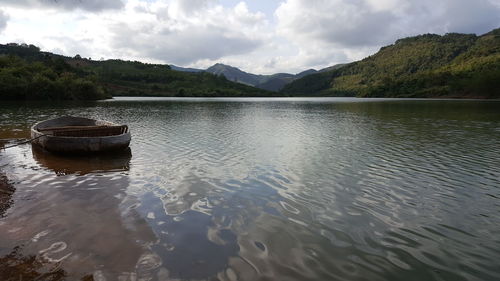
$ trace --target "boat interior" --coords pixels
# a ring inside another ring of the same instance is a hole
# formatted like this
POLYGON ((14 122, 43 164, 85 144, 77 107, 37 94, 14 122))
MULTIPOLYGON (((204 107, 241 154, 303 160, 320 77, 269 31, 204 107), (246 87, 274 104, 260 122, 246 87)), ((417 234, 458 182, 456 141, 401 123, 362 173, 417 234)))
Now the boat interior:
POLYGON ((71 117, 62 117, 60 118, 51 120, 38 124, 34 129, 45 135, 48 135, 64 137, 98 137, 111 136, 123 134, 128 132, 128 126, 124 125, 116 125, 116 124, 103 121, 99 121, 85 118, 71 117))

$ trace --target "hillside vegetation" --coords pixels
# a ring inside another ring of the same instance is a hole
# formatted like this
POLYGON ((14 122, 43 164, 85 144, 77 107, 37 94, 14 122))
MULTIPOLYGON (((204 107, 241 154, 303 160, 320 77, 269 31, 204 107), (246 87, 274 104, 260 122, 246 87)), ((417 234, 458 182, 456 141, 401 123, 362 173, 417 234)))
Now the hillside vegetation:
POLYGON ((216 75, 205 72, 184 72, 172 70, 168 65, 145 64, 140 62, 132 62, 117 60, 109 60, 101 62, 93 62, 81 67, 85 72, 98 75, 103 86, 114 96, 120 95, 135 96, 146 96, 213 97, 217 96, 222 97, 259 96, 271 96, 277 94, 227 80, 223 75, 216 75))
POLYGON ((500 98, 500 28, 481 36, 453 33, 442 36, 429 34, 397 40, 393 45, 384 47, 377 53, 360 61, 344 65, 339 65, 317 71, 309 70, 295 75, 283 73, 271 75, 257 75, 245 72, 233 67, 217 64, 205 71, 181 68, 177 71, 168 65, 142 63, 137 61, 105 60, 98 61, 79 57, 68 57, 41 51, 36 46, 23 44, 0 45, 0 100, 91 100, 119 96, 239 97, 278 96, 347 96, 370 97, 443 97, 500 98))
POLYGON ((375 97, 463 97, 486 98, 500 98, 500 28, 481 36, 453 33, 442 36, 429 34, 397 40, 395 44, 381 48, 379 52, 360 61, 352 63, 335 70, 310 75, 294 81, 286 86, 281 92, 291 95, 342 96, 375 97))
MULTIPOLYGON (((103 99, 109 97, 96 82, 96 76, 92 75, 79 75, 78 72, 60 58, 55 59, 35 61, 24 60, 17 56, 0 56, 0 100, 88 100, 103 99)), ((37 52, 39 51, 37 47, 30 45, 26 51, 37 52)))
POLYGON ((249 96, 271 96, 277 94, 230 81, 221 75, 216 75, 204 72, 194 73, 171 70, 168 65, 148 64, 135 61, 110 60, 98 61, 82 58, 78 55, 72 58, 46 52, 41 52, 36 46, 30 45, 6 44, 8 45, 0 45, 0 100, 88 100, 101 99, 113 96, 178 96, 183 97, 194 96, 205 97, 224 96, 228 97, 249 96))

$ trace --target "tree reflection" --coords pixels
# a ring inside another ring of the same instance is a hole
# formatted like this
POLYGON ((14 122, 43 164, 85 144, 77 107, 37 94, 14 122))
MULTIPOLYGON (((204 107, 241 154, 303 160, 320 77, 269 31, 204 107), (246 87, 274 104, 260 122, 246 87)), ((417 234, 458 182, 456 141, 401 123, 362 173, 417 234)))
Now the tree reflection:
POLYGON ((17 246, 8 254, 0 258, 0 280, 8 281, 31 280, 36 280, 53 281, 64 280, 67 275, 65 271, 61 268, 59 264, 52 264, 46 263, 41 259, 34 255, 23 255, 22 252, 23 246, 17 246))
POLYGON ((15 188, 9 183, 7 177, 3 174, 0 171, 0 218, 4 217, 6 212, 10 207, 12 204, 12 196, 15 192, 15 188))

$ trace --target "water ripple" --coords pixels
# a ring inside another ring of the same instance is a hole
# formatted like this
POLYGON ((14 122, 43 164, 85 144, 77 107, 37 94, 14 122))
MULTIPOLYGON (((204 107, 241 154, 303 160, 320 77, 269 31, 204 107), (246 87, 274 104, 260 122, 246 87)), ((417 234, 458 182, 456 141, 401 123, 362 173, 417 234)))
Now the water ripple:
POLYGON ((74 280, 90 274, 96 280, 165 280, 169 279, 276 280, 500 280, 500 157, 500 117, 496 103, 429 101, 396 101, 334 100, 329 101, 291 100, 270 102, 239 100, 119 101, 69 107, 25 109, 0 108, 0 135, 10 139, 27 137, 27 126, 35 121, 63 114, 76 114, 128 124, 133 134, 130 154, 112 159, 66 159, 38 153, 26 145, 0 152, 0 170, 17 190, 11 198, 14 203, 0 221, 0 254, 20 244, 49 263, 58 262, 74 280))

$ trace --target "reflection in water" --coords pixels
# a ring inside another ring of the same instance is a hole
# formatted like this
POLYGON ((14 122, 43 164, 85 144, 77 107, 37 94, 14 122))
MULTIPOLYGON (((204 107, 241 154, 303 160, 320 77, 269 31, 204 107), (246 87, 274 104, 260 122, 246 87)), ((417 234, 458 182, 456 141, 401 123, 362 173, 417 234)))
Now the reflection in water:
POLYGON ((162 259, 172 278, 193 279, 205 278, 209 276, 215 276, 217 273, 226 269, 230 257, 236 257, 239 249, 236 239, 236 235, 228 229, 218 229, 213 221, 211 216, 200 212, 192 211, 186 211, 179 215, 173 215, 169 216, 165 214, 162 202, 151 193, 147 193, 143 198, 143 203, 140 209, 143 213, 147 213, 148 221, 159 240, 153 248, 153 249, 162 259))
MULTIPOLYGON (((35 280, 42 280, 59 281, 66 280, 67 274, 64 270, 60 268, 58 264, 50 264, 34 255, 25 256, 21 254, 23 246, 16 246, 10 253, 0 258, 0 279, 4 281, 35 280)), ((88 279, 92 280, 90 276, 85 276, 82 280, 88 279)))
MULTIPOLYGON (((17 192, 13 195, 14 203, 9 211, 9 215, 0 221, 0 239, 2 243, 0 254, 6 255, 8 250, 24 244, 23 256, 34 257, 46 266, 55 264, 67 273, 67 280, 79 279, 89 275, 98 280, 111 279, 115 276, 137 276, 135 269, 141 257, 151 252, 147 244, 154 240, 154 235, 143 219, 138 214, 135 209, 137 200, 127 196, 125 192, 129 184, 128 176, 114 171, 107 175, 96 173, 83 176, 67 175, 56 176, 51 170, 38 169, 29 152, 31 147, 29 145, 5 151, 1 158, 9 163, 16 163, 16 166, 4 165, 3 169, 15 178, 17 192)), ((15 267, 11 270, 20 270, 19 274, 28 274, 26 267, 15 267)), ((16 263, 6 258, 5 263, 16 263)))
POLYGON ((130 148, 110 154, 98 154, 87 156, 67 156, 51 153, 33 144, 32 149, 33 159, 41 166, 54 171, 58 175, 63 175, 74 174, 83 175, 91 173, 128 171, 130 162, 132 155, 130 148))
POLYGON ((303 99, 153 100, 111 100, 92 105, 20 108, 0 106, 0 137, 22 137, 26 127, 35 121, 59 115, 78 115, 128 124, 134 136, 131 147, 134 154, 94 158, 63 158, 34 151, 27 145, 0 152, 0 168, 16 192, 9 195, 10 208, 0 220, 0 257, 9 257, 14 248, 23 244, 23 257, 32 256, 63 269, 68 279, 125 280, 485 280, 500 280, 500 234, 500 158, 500 103, 471 101, 393 101, 346 99, 303 99), (16 127, 19 133, 6 133, 16 127))
POLYGON ((15 190, 15 189, 4 174, 0 172, 0 218, 4 217, 4 216, 6 212, 10 207, 13 202, 12 201, 12 195, 14 194, 15 190))

